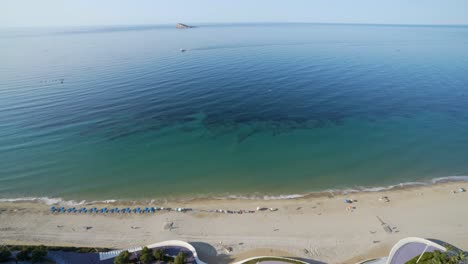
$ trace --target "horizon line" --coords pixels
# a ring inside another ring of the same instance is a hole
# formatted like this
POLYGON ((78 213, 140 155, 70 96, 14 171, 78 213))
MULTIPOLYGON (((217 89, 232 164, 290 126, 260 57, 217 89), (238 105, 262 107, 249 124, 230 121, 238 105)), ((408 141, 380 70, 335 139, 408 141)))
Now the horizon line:
POLYGON ((412 23, 378 23, 354 22, 350 23, 346 22, 282 22, 265 21, 261 22, 192 22, 183 22, 161 23, 132 24, 124 24, 84 25, 60 25, 54 26, 50 25, 36 26, 6 26, 4 27, 0 26, 0 29, 23 29, 27 28, 31 29, 33 28, 37 29, 44 28, 73 28, 96 27, 130 27, 153 26, 170 26, 178 24, 178 23, 185 24, 192 26, 203 25, 250 25, 273 24, 305 24, 328 25, 357 25, 380 26, 420 26, 461 27, 468 26, 468 24, 446 24, 412 23))

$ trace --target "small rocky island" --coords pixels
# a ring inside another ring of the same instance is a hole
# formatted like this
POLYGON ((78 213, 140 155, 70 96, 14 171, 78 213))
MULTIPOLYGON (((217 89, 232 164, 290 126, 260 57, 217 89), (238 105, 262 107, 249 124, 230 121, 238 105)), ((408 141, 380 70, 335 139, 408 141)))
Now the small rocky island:
POLYGON ((185 24, 179 23, 177 25, 176 23, 176 28, 179 29, 184 29, 195 28, 194 26, 190 26, 185 24))

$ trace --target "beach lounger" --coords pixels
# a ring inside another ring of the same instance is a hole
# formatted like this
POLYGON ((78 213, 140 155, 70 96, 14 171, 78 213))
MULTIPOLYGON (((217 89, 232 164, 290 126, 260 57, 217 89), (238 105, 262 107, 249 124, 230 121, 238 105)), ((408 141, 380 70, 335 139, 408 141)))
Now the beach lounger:
POLYGON ((57 211, 57 208, 54 206, 53 205, 50 209, 50 212, 53 213, 57 211))
POLYGON ((81 208, 79 212, 82 213, 86 213, 87 211, 87 209, 85 208, 81 208))
POLYGON ((155 208, 153 207, 151 207, 150 210, 151 213, 155 213, 155 208))
POLYGON ((64 213, 66 211, 65 207, 61 207, 58 211, 60 213, 64 213))

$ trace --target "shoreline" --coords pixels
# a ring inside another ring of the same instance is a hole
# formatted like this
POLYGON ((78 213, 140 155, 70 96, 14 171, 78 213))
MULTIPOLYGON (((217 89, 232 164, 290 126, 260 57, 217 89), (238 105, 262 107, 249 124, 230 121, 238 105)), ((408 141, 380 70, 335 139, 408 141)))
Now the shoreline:
POLYGON ((213 195, 205 196, 201 195, 197 197, 182 197, 160 198, 156 197, 151 199, 108 199, 98 200, 72 199, 68 200, 60 197, 30 197, 8 198, 0 198, 0 203, 40 203, 48 205, 79 206, 98 204, 129 204, 144 204, 153 205, 159 203, 167 203, 176 202, 185 203, 195 201, 204 201, 219 200, 223 201, 248 200, 258 201, 267 200, 288 200, 314 198, 361 193, 377 193, 395 190, 411 189, 421 187, 428 187, 447 183, 468 182, 468 176, 448 176, 444 177, 439 177, 424 181, 407 182, 380 187, 361 187, 337 189, 326 189, 326 190, 292 194, 281 194, 277 195, 256 193, 251 195, 213 195))
MULTIPOLYGON (((0 243, 14 245, 24 244, 58 246, 85 246, 124 249, 174 239, 190 242, 195 245, 202 260, 208 263, 232 263, 238 260, 262 254, 293 257, 330 263, 352 263, 373 257, 385 256, 396 241, 404 237, 413 236, 439 239, 452 244, 464 250, 468 250, 468 222, 464 221, 468 216, 468 212, 463 209, 468 202, 468 192, 452 194, 453 190, 468 187, 467 182, 451 182, 376 192, 364 192, 280 200, 208 200, 204 199, 181 202, 169 201, 164 204, 165 207, 190 207, 198 210, 191 212, 160 211, 153 214, 51 214, 47 205, 33 202, 0 202, 0 243), (259 211, 249 214, 232 214, 207 212, 202 210, 226 209, 239 210, 246 209, 254 210, 259 206, 269 208, 278 208, 278 211, 259 211), (376 216, 392 226, 392 233, 385 232, 376 216), (356 200, 351 205, 355 208, 348 210, 344 199, 356 200), (224 251, 226 245, 234 250, 229 254, 224 251), (388 196, 389 202, 379 200, 383 196, 388 196), (167 229, 168 222, 172 228, 167 229)), ((107 203, 94 203, 95 207, 106 207, 107 203)), ((114 206, 128 206, 128 203, 118 203, 114 206)), ((135 203, 131 206, 137 206, 142 204, 135 203)))

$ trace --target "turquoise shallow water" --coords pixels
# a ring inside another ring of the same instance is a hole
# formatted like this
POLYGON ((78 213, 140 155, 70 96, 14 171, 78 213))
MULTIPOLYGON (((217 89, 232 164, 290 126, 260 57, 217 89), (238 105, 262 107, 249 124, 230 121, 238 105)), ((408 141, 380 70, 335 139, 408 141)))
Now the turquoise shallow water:
POLYGON ((247 25, 205 25, 192 30, 176 30, 171 26, 137 27, 7 30, 0 34, 0 198, 37 197, 61 197, 67 199, 150 199, 157 198, 242 195, 272 195, 305 193, 329 189, 368 188, 411 182, 427 182, 434 178, 468 174, 468 27, 283 24, 247 25))

